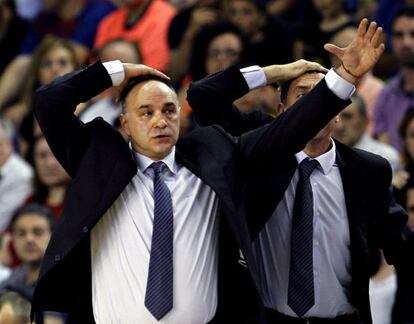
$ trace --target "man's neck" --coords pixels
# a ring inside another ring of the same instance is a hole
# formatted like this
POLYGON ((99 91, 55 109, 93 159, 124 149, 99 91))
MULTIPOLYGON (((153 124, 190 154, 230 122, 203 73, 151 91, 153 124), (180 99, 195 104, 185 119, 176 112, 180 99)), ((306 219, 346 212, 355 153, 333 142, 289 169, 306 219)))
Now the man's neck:
POLYGON ((330 149, 332 144, 330 136, 325 138, 319 139, 313 139, 307 143, 306 147, 303 151, 311 158, 315 158, 325 153, 330 149))

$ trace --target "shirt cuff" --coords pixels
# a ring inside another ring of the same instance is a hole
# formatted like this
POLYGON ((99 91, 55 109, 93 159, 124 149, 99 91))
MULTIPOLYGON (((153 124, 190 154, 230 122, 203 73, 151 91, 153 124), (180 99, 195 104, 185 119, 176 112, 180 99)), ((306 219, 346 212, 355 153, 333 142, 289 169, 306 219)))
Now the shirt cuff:
POLYGON ((354 93, 356 89, 354 85, 337 74, 335 70, 332 67, 325 77, 325 80, 329 89, 337 96, 342 100, 346 100, 350 98, 354 93))
POLYGON ((121 84, 124 81, 125 77, 125 73, 123 65, 121 61, 119 60, 113 60, 115 61, 110 61, 102 63, 105 68, 107 71, 112 81, 113 86, 117 86, 121 84))
POLYGON ((240 69, 240 71, 243 75, 250 90, 253 90, 264 86, 267 85, 267 80, 265 74, 263 70, 260 66, 255 65, 253 66, 252 66, 240 69))

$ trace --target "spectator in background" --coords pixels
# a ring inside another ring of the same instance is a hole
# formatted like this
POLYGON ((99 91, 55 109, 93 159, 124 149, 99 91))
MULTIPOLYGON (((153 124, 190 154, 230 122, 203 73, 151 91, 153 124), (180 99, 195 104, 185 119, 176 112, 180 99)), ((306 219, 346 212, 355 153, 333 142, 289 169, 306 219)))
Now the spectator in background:
POLYGON ((168 32, 168 42, 170 49, 170 55, 168 73, 171 78, 174 85, 179 84, 189 71, 189 64, 193 47, 194 40, 197 34, 201 31, 203 27, 217 23, 222 17, 222 12, 220 8, 220 1, 216 0, 200 0, 191 6, 178 13, 172 20, 168 32))
POLYGON ((263 1, 249 0, 224 0, 224 8, 226 17, 242 31, 247 41, 247 45, 245 49, 246 60, 262 66, 274 64, 279 64, 291 62, 293 57, 293 52, 292 47, 293 41, 293 37, 280 21, 267 15, 265 5, 263 1))
POLYGON ((23 297, 19 294, 15 292, 6 292, 0 295, 0 324, 26 324, 30 323, 30 301, 23 297))
MULTIPOLYGON (((413 299, 414 293, 414 281, 413 270, 410 271, 408 267, 399 267, 397 270, 397 290, 395 298, 395 302, 393 312, 393 317, 392 324, 401 324, 414 323, 413 299)), ((406 183, 402 191, 399 192, 402 205, 407 210, 408 216, 408 226, 412 229, 414 229, 414 176, 410 173, 410 177, 406 183)), ((411 152, 411 153, 414 158, 414 122, 413 124, 414 116, 413 110, 410 114, 411 123, 409 132, 411 133, 407 135, 407 139, 410 142, 407 147, 411 152)), ((408 265, 412 263, 412 259, 407 259, 406 264, 408 265)))
POLYGON ((33 173, 32 169, 18 154, 14 153, 13 146, 13 126, 7 120, 0 118, 0 233, 2 233, 7 227, 12 216, 16 209, 20 207, 32 192, 32 183, 33 173))
POLYGON ((85 0, 43 0, 43 10, 32 23, 23 41, 20 54, 9 64, 0 79, 0 109, 14 101, 21 90, 27 75, 27 71, 30 64, 30 54, 42 40, 45 35, 52 35, 69 39, 73 43, 79 62, 84 63, 88 57, 91 46, 92 47, 97 26, 100 20, 111 11, 113 10, 113 5, 103 0, 97 0, 93 1, 85 0))
POLYGON ((121 0, 121 7, 103 19, 98 28, 93 48, 98 49, 110 40, 117 38, 122 38, 126 40, 137 42, 142 54, 142 63, 160 70, 166 71, 169 57, 169 51, 167 39, 169 25, 176 12, 173 6, 166 1, 158 0, 121 0))
POLYGON ((313 0, 314 7, 320 15, 320 19, 316 21, 312 21, 309 25, 305 25, 300 33, 299 37, 301 40, 302 49, 300 55, 306 59, 316 61, 325 66, 329 66, 330 62, 329 53, 323 50, 324 44, 328 43, 334 34, 349 26, 356 26, 355 22, 349 14, 345 11, 344 4, 344 0, 313 0))
POLYGON ((414 8, 403 8, 394 15, 392 26, 392 34, 391 39, 393 52, 400 66, 399 73, 389 81, 379 95, 374 110, 374 134, 379 140, 392 145, 401 153, 403 149, 403 143, 398 134, 398 128, 402 120, 404 115, 409 108, 414 106, 414 8))
POLYGON ((44 137, 40 136, 36 140, 34 144, 33 155, 33 159, 35 170, 34 192, 27 200, 28 203, 36 202, 46 206, 53 210, 54 213, 57 220, 59 220, 67 190, 70 184, 70 178, 64 169, 56 159, 51 150, 44 137))
POLYGON ((343 110, 339 115, 340 116, 339 121, 335 126, 334 133, 335 138, 345 144, 355 148, 361 149, 379 155, 388 160, 391 166, 393 173, 394 174, 401 169, 401 165, 398 152, 391 146, 374 139, 367 134, 366 129, 367 121, 368 119, 366 107, 362 97, 355 95, 352 98, 352 104, 343 110))
MULTIPOLYGON (((367 133, 372 135, 373 131, 373 114, 374 106, 376 102, 378 96, 384 87, 384 82, 380 79, 374 76, 370 70, 360 81, 356 87, 356 92, 361 96, 364 101, 366 107, 367 121, 367 133)), ((346 47, 352 40, 356 36, 357 30, 356 28, 351 26, 345 28, 333 35, 331 43, 340 47, 346 47)), ((331 65, 336 68, 340 67, 340 63, 335 56, 331 55, 330 56, 331 65)))
POLYGON ((0 0, 0 47, 2 51, 0 58, 0 75, 11 60, 18 54, 22 40, 26 32, 28 23, 21 18, 16 14, 14 2, 13 0, 0 0))
POLYGON ((16 127, 20 128, 24 118, 29 119, 25 121, 22 131, 26 140, 32 139, 33 135, 28 136, 27 132, 33 132, 33 120, 31 109, 33 92, 40 86, 46 84, 52 81, 57 77, 66 73, 70 72, 79 67, 79 64, 73 47, 70 41, 60 38, 56 38, 52 36, 48 36, 41 42, 34 52, 30 64, 22 93, 19 99, 15 104, 3 108, 3 116, 13 122, 16 127))
MULTIPOLYGON (((118 119, 121 112, 121 104, 115 100, 116 94, 112 87, 105 91, 96 97, 84 109, 79 112, 79 119, 85 123, 90 121, 99 116, 112 125, 118 125, 118 119)), ((136 43, 134 42, 128 41, 121 39, 114 39, 103 45, 98 52, 98 58, 103 62, 118 60, 125 63, 132 63, 139 64, 141 61, 141 55, 136 43)))
POLYGON ((9 278, 0 284, 0 292, 9 291, 14 291, 31 300, 40 270, 41 263, 52 233, 56 226, 55 218, 53 211, 39 204, 31 204, 17 211, 11 222, 12 235, 14 248, 19 258, 22 262, 22 265, 15 269, 9 278))
POLYGON ((190 64, 189 75, 178 92, 178 96, 182 109, 180 117, 181 118, 180 129, 180 135, 185 135, 194 126, 194 122, 191 117, 191 108, 187 102, 186 97, 186 93, 190 81, 194 81, 199 80, 208 75, 215 73, 243 60, 246 43, 241 31, 235 26, 227 22, 223 22, 203 28, 198 34, 195 39, 190 64))
POLYGON ((403 143, 403 149, 401 155, 404 168, 403 170, 398 171, 393 180, 393 184, 396 194, 396 199, 403 207, 405 204, 405 196, 407 188, 406 189, 407 182, 410 178, 414 178, 414 108, 409 108, 403 117, 400 125, 398 131, 400 138, 403 143))

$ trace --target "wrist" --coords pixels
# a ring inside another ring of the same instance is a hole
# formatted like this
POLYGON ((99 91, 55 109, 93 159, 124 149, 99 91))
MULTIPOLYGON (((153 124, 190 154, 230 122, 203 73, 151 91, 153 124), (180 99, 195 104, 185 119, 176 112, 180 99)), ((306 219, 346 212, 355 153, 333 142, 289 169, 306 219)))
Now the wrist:
POLYGON ((336 71, 338 74, 339 75, 348 81, 355 85, 359 82, 360 76, 358 76, 354 75, 351 71, 349 71, 342 63, 341 66, 336 69, 336 71))

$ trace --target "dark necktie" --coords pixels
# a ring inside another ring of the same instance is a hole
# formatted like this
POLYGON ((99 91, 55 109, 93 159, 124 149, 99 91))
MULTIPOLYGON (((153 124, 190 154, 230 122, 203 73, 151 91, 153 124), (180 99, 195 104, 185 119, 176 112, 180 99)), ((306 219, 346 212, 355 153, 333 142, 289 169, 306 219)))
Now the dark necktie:
POLYGON ((145 306, 153 315, 158 321, 173 308, 173 226, 174 224, 171 194, 163 179, 162 170, 166 165, 162 162, 155 162, 148 167, 148 171, 153 171, 154 190, 153 194, 154 202, 154 215, 153 228, 148 277, 145 298, 145 306))
POLYGON ((291 256, 289 276, 288 299, 288 304, 293 311, 301 318, 315 303, 314 292, 313 262, 313 196, 312 189, 309 178, 314 169, 319 165, 318 161, 307 158, 299 164, 299 180, 297 185, 294 203, 292 222, 291 239, 291 256))

